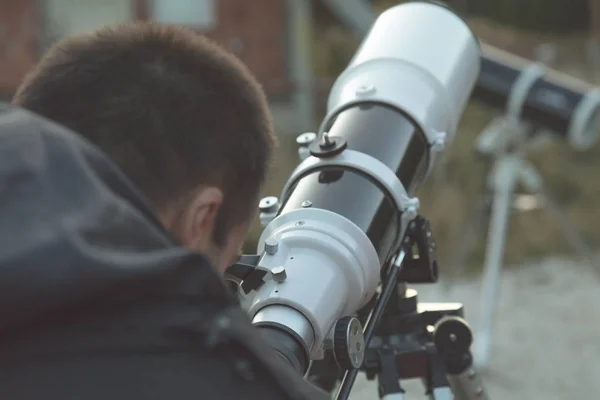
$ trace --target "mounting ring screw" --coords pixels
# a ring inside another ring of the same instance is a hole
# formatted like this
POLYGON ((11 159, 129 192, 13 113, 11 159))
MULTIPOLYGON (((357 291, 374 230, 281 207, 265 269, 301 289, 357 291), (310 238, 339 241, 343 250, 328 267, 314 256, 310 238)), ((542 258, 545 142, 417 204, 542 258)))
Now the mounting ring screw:
POLYGON ((266 254, 272 255, 276 254, 278 250, 278 241, 274 238, 268 238, 265 242, 264 246, 266 254))
POLYGON ((445 148, 446 147, 447 135, 445 132, 435 132, 435 137, 433 140, 432 146, 432 150, 436 151, 437 152, 442 152, 445 148))
POLYGON ((259 203, 259 209, 262 213, 263 212, 269 213, 276 212, 279 206, 279 199, 275 196, 268 196, 263 198, 262 198, 259 203))
POLYGON ((420 207, 420 203, 418 198, 411 198, 407 200, 405 212, 407 218, 410 220, 414 219, 418 214, 419 209, 420 207))
POLYGON ((312 206, 312 202, 308 200, 306 200, 302 202, 301 205, 303 208, 307 208, 312 206))
POLYGON ((317 138, 317 134, 313 132, 305 132, 307 133, 303 133, 296 137, 296 144, 302 147, 306 147, 310 144, 317 138))
POLYGON ((278 283, 282 283, 286 280, 287 276, 285 268, 282 266, 276 266, 278 267, 274 267, 271 271, 272 276, 274 281, 278 283))
POLYGON ((358 96, 362 97, 372 95, 376 93, 376 89, 374 85, 370 84, 362 84, 356 88, 355 94, 358 96))

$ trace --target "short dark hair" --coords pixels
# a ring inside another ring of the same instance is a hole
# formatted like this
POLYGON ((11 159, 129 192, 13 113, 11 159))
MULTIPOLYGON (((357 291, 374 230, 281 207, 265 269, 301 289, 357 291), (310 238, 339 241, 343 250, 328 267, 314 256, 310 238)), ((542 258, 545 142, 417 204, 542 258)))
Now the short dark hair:
POLYGON ((220 218, 221 244, 225 232, 232 226, 250 217, 253 203, 264 180, 276 141, 265 95, 261 87, 243 63, 209 39, 186 28, 152 22, 131 22, 106 27, 91 33, 67 37, 52 45, 35 68, 30 72, 14 96, 13 103, 49 118, 79 133, 107 153, 159 210, 187 197, 202 184, 217 184, 224 190, 224 202, 220 218))

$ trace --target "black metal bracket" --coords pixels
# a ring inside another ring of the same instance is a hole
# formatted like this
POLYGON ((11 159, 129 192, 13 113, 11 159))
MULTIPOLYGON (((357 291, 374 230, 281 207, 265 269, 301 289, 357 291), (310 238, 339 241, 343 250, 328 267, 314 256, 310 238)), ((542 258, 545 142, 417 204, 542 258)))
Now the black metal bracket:
POLYGON ((269 271, 258 269, 257 266, 261 256, 259 255, 242 255, 238 261, 227 269, 225 273, 225 279, 233 282, 238 285, 241 290, 246 294, 253 290, 257 290, 264 282, 263 280, 269 271))

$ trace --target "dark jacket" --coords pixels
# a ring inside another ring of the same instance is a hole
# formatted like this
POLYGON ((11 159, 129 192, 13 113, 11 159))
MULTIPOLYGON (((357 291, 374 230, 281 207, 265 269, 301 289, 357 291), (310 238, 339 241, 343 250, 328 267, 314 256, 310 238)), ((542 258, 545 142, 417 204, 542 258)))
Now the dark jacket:
POLYGON ((330 397, 308 384, 281 360, 260 337, 228 291, 222 280, 201 255, 184 249, 166 232, 142 197, 112 162, 96 148, 78 136, 57 125, 23 110, 7 107, 0 111, 0 398, 15 400, 76 400, 299 399, 325 399, 330 397))

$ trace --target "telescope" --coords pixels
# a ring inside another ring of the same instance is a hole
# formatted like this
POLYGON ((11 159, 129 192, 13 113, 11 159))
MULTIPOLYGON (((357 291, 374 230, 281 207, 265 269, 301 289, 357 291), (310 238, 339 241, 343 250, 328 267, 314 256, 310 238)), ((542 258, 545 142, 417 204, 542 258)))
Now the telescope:
POLYGON ((380 15, 347 67, 335 81, 328 98, 327 113, 316 135, 304 135, 301 141, 310 155, 295 169, 284 186, 281 196, 264 198, 259 207, 264 228, 257 246, 257 254, 244 256, 228 270, 228 276, 253 323, 282 357, 301 374, 306 374, 311 362, 323 359, 326 353, 332 354, 337 364, 346 372, 337 395, 337 399, 347 399, 359 369, 380 378, 380 396, 403 396, 399 380, 420 376, 426 380, 431 398, 453 398, 478 399, 487 398, 470 363, 471 334, 462 314, 462 305, 456 303, 429 305, 417 304, 416 291, 406 288, 406 283, 434 283, 437 279, 438 269, 433 236, 427 220, 419 214, 419 200, 414 194, 427 177, 438 158, 453 141, 459 120, 473 89, 480 66, 480 47, 477 39, 464 21, 445 6, 433 2, 417 1, 394 6, 380 15), (410 336, 408 352, 396 349, 398 335, 410 336))
POLYGON ((586 150, 595 144, 600 126, 600 90, 584 81, 551 69, 540 63, 534 62, 486 44, 481 43, 481 71, 472 94, 473 98, 491 107, 498 109, 519 120, 530 123, 533 127, 552 132, 566 140, 576 150, 586 150))
MULTIPOLYGON (((473 350, 476 366, 485 367, 490 359, 494 319, 500 294, 500 273, 504 260, 506 236, 510 218, 517 211, 527 210, 519 206, 518 199, 528 199, 529 203, 548 212, 555 221, 566 242, 571 245, 581 258, 587 260, 591 266, 596 267, 596 257, 582 236, 572 224, 546 186, 541 174, 526 157, 535 137, 544 132, 551 132, 565 140, 576 150, 585 151, 595 144, 599 127, 600 90, 583 81, 550 69, 545 66, 482 43, 481 48, 481 70, 471 97, 502 112, 481 131, 476 140, 476 151, 486 158, 488 172, 485 181, 485 188, 463 227, 464 233, 459 236, 454 264, 459 268, 463 268, 470 247, 478 234, 484 218, 490 218, 487 226, 486 245, 481 288, 479 322, 476 332, 478 338, 473 350)), ((453 282, 448 280, 446 288, 453 282)))

